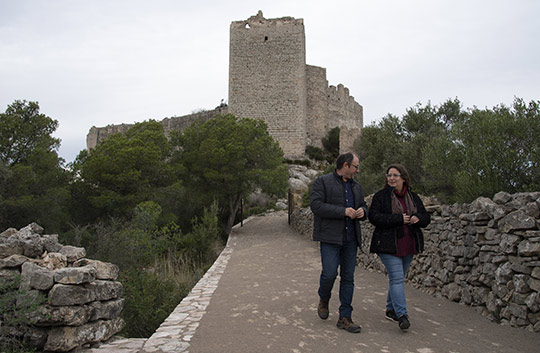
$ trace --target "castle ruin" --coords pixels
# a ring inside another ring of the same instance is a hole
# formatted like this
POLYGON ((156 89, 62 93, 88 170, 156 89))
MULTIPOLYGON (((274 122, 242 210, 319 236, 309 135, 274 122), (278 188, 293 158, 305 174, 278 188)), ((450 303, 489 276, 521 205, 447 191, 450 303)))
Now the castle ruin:
MULTIPOLYGON (((326 69, 306 64, 305 35, 303 20, 290 17, 274 19, 265 19, 261 11, 246 20, 232 22, 230 27, 229 97, 227 106, 222 105, 211 111, 166 119, 162 121, 167 137, 172 129, 182 130, 195 121, 205 121, 218 114, 231 113, 238 117, 261 119, 266 122, 270 134, 280 145, 286 158, 304 158, 306 145, 322 147, 321 139, 326 136, 329 130, 336 127, 340 127, 340 152, 352 150, 354 141, 360 136, 363 125, 363 108, 349 94, 349 90, 341 84, 329 86, 326 77, 326 69)), ((132 125, 128 124, 106 126, 101 128, 92 127, 87 136, 87 149, 94 148, 98 142, 115 133, 127 131, 132 125)))

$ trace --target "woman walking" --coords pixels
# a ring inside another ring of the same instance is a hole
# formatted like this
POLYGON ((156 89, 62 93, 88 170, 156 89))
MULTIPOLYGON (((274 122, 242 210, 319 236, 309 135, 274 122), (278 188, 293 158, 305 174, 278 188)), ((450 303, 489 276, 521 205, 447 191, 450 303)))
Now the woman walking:
POLYGON ((386 173, 386 183, 383 189, 379 191, 374 195, 368 214, 369 220, 375 227, 370 246, 370 252, 378 254, 385 267, 388 274, 389 284, 386 306, 386 318, 398 322, 400 329, 404 331, 410 327, 410 322, 408 317, 404 287, 404 280, 406 276, 414 255, 424 250, 424 241, 421 229, 427 226, 430 222, 430 216, 418 195, 412 192, 409 174, 404 166, 400 164, 393 164, 388 167, 386 173))

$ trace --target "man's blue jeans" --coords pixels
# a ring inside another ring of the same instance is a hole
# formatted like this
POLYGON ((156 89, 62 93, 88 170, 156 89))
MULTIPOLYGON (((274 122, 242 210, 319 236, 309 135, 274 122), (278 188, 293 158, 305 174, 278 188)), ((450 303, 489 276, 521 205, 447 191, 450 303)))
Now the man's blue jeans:
POLYGON ((340 283, 339 294, 340 302, 339 313, 340 317, 351 317, 353 308, 351 304, 354 290, 354 273, 356 264, 357 246, 357 241, 353 240, 340 245, 320 242, 320 246, 322 269, 318 294, 323 301, 330 301, 331 293, 337 275, 338 265, 340 268, 340 283))
POLYGON ((412 261, 413 255, 401 257, 388 254, 378 254, 387 270, 389 281, 389 288, 387 297, 386 310, 394 310, 397 316, 400 317, 407 314, 405 293, 404 286, 404 281, 410 265, 412 261))

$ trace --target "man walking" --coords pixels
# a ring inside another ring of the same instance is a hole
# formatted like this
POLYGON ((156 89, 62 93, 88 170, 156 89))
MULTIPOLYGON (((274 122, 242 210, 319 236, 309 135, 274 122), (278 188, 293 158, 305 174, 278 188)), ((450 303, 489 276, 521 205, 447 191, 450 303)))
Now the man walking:
POLYGON ((359 170, 359 159, 354 153, 347 153, 339 156, 336 161, 336 168, 334 172, 320 176, 314 182, 310 197, 310 204, 314 217, 313 240, 320 242, 322 268, 318 293, 320 298, 318 309, 318 314, 321 319, 327 319, 329 315, 329 304, 331 293, 337 274, 338 266, 340 269, 340 278, 339 297, 340 301, 338 327, 353 333, 361 332, 361 327, 352 321, 352 300, 354 288, 354 273, 356 265, 357 247, 361 246, 361 231, 359 221, 367 219, 367 208, 361 186, 352 178, 359 170))

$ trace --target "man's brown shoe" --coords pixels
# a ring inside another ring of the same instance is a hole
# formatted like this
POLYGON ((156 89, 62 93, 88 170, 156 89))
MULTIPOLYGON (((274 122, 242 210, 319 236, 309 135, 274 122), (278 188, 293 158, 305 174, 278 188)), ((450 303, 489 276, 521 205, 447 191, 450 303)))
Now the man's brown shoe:
POLYGON ((342 317, 337 321, 337 326, 338 328, 347 330, 349 332, 354 333, 358 333, 361 331, 361 327, 358 325, 353 323, 353 322, 350 317, 342 317))
POLYGON ((324 301, 321 299, 320 299, 318 307, 318 311, 317 311, 320 318, 324 320, 328 318, 329 314, 329 303, 328 301, 324 301))

